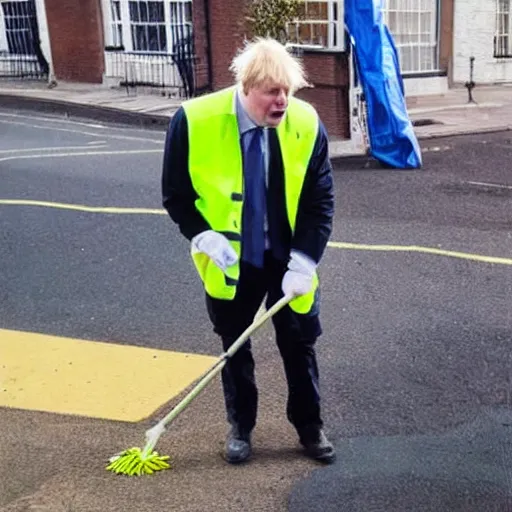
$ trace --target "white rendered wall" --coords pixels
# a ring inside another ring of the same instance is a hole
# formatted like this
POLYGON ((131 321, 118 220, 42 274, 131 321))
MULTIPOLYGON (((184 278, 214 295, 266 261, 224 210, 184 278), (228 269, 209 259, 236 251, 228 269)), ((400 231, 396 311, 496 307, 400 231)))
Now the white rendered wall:
POLYGON ((475 56, 473 81, 477 84, 490 84, 508 82, 512 82, 512 58, 504 58, 498 59, 493 57, 493 42, 496 26, 496 0, 456 0, 454 18, 453 79, 454 83, 464 83, 469 80, 469 66, 471 56, 475 56))
POLYGON ((446 76, 442 76, 438 77, 423 77, 411 78, 403 77, 405 95, 406 97, 430 95, 438 95, 446 93, 448 90, 448 80, 446 76))

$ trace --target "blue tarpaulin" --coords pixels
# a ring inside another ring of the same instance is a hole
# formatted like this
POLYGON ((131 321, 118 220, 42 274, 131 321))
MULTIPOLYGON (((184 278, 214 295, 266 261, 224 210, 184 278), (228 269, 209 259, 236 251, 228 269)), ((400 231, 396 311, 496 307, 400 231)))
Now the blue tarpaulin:
POLYGON ((399 168, 418 168, 422 165, 421 151, 410 120, 407 111, 398 55, 392 36, 382 19, 382 0, 345 0, 345 22, 351 38, 355 55, 356 68, 363 90, 367 107, 367 121, 371 155, 388 166, 399 168))

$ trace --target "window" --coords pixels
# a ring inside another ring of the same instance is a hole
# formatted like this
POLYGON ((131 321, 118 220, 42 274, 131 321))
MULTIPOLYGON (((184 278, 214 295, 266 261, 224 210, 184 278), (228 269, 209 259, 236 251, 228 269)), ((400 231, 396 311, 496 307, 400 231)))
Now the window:
POLYGON ((383 10, 384 20, 392 35, 400 56, 401 70, 403 74, 434 71, 438 70, 438 0, 387 0, 383 10))
POLYGON ((35 55, 36 51, 35 46, 39 42, 34 40, 34 34, 37 34, 37 20, 33 0, 25 1, 15 1, 1 1, 2 12, 4 19, 6 44, 1 45, 11 54, 18 55, 35 55))
POLYGON ((123 47, 123 39, 121 17, 120 0, 112 0, 110 5, 111 9, 111 21, 112 41, 112 45, 116 47, 123 47))
POLYGON ((178 46, 180 42, 189 42, 192 36, 192 2, 175 1, 171 1, 170 6, 171 10, 170 13, 171 33, 174 46, 178 46))
POLYGON ((109 16, 105 23, 107 31, 107 46, 122 47, 129 52, 170 54, 176 51, 176 47, 186 39, 190 40, 192 33, 192 0, 103 0, 105 7, 105 11, 109 16))
POLYGON ((164 10, 164 3, 160 1, 143 1, 137 0, 129 2, 130 22, 133 47, 133 51, 152 52, 160 52, 165 53, 167 50, 167 43, 164 10))
POLYGON ((494 57, 512 57, 512 29, 510 21, 511 13, 511 0, 497 0, 496 19, 496 31, 494 39, 494 57))
POLYGON ((288 37, 290 42, 299 45, 303 45, 314 46, 331 49, 344 49, 344 27, 343 0, 320 0, 316 1, 304 0, 301 9, 302 12, 299 20, 293 22, 288 24, 287 29, 288 37))

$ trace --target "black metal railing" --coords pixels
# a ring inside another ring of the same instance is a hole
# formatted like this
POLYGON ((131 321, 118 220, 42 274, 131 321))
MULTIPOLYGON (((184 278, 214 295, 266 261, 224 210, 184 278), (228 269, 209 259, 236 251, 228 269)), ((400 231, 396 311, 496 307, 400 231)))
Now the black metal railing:
POLYGON ((193 96, 195 92, 195 80, 194 67, 195 61, 192 37, 177 39, 178 43, 173 44, 173 53, 147 52, 126 52, 123 47, 105 47, 106 63, 106 78, 119 79, 119 85, 127 88, 146 87, 163 89, 170 94, 188 98, 193 96))
POLYGON ((0 78, 9 79, 13 79, 17 78, 24 79, 46 79, 48 76, 48 67, 39 61, 36 55, 18 55, 0 52, 0 78))

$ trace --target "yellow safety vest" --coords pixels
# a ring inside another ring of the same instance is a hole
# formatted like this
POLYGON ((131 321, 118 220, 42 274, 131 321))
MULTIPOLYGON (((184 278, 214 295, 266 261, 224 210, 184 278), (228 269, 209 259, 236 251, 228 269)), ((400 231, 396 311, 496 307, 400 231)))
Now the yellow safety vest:
MULTIPOLYGON (((189 156, 188 163, 192 184, 198 196, 195 205, 212 229, 225 235, 240 259, 243 200, 243 170, 241 145, 234 98, 236 88, 230 87, 183 103, 188 123, 189 156)), ((296 98, 291 97, 286 113, 277 130, 284 165, 286 210, 292 233, 294 232, 299 200, 305 176, 318 132, 318 117, 312 106, 296 98)), ((225 275, 205 254, 192 252, 193 261, 202 280, 206 291, 213 298, 230 300, 234 298, 240 272, 239 262, 228 268, 225 275)), ((319 277, 315 274, 312 290, 306 294, 292 300, 290 306, 295 312, 303 314, 308 313, 313 305, 319 277)))

